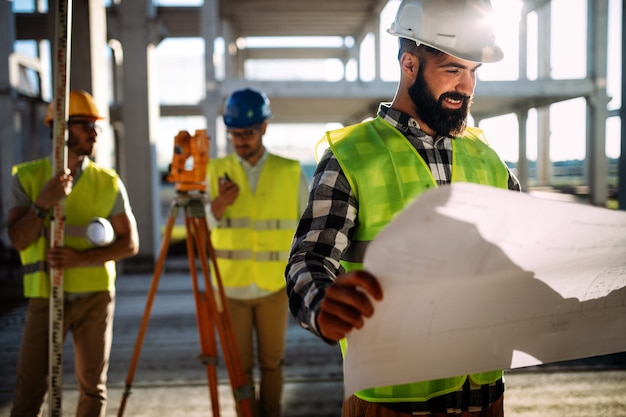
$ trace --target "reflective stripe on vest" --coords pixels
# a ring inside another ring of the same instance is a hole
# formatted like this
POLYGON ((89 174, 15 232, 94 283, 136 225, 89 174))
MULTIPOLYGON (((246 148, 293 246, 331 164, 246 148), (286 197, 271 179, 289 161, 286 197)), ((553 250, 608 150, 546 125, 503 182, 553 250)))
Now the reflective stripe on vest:
MULTIPOLYGON (((42 260, 40 260, 28 264, 24 264, 22 267, 23 274, 32 274, 38 272, 49 273, 49 268, 47 262, 42 260)), ((78 238, 86 236, 86 226, 67 226, 67 224, 64 228, 64 236, 69 237, 73 237, 78 238)), ((49 241, 50 237, 50 228, 44 226, 41 230, 40 236, 39 237, 49 241)))
POLYGON ((294 230, 297 226, 298 220, 274 219, 256 220, 253 222, 248 218, 243 218, 233 219, 229 218, 221 221, 221 227, 234 228, 248 228, 252 225, 253 230, 274 230, 289 229, 294 230))
POLYGON ((254 252, 250 250, 215 250, 216 257, 219 259, 227 259, 234 260, 253 259, 258 262, 275 261, 288 261, 289 256, 289 252, 279 252, 275 251, 267 252, 254 252))
MULTIPOLYGON (((78 238, 83 238, 86 236, 87 226, 81 226, 65 225, 64 230, 64 236, 78 238)), ((50 228, 45 225, 42 228, 40 236, 50 240, 50 228)))
MULTIPOLYGON (((29 264, 22 266, 22 270, 24 274, 31 274, 37 272, 42 272, 49 273, 49 267, 48 262, 44 261, 37 261, 37 262, 29 264)), ((94 266, 90 267, 83 267, 84 269, 89 268, 101 268, 98 266, 94 266)))
POLYGON ((298 197, 301 168, 299 162, 270 154, 264 164, 255 192, 252 193, 245 173, 235 154, 223 158, 219 158, 211 162, 208 167, 208 182, 212 196, 218 195, 218 179, 226 173, 239 187, 239 195, 235 203, 227 208, 218 226, 212 229, 211 238, 216 254, 220 275, 225 286, 233 288, 249 286, 253 284, 266 291, 277 291, 285 286, 284 272, 288 258, 291 243, 299 217, 298 197))
POLYGON ((45 272, 47 273, 49 269, 48 264, 46 261, 38 261, 28 264, 22 266, 22 270, 24 274, 31 274, 37 272, 45 272))
MULTIPOLYGON (((95 217, 108 218, 118 194, 118 177, 113 171, 100 167, 88 160, 85 168, 65 201, 65 209, 64 246, 80 250, 92 247, 85 237, 86 226, 95 217), (95 200, 97 204, 89 203, 95 200)), ((45 265, 46 253, 49 247, 49 240, 46 236, 49 232, 50 218, 44 220, 44 229, 39 238, 28 247, 20 252, 20 258, 27 271, 24 275, 24 296, 29 297, 49 297, 49 279, 45 265)), ((93 267, 67 268, 64 272, 64 291, 69 292, 86 292, 110 290, 114 289, 115 277, 115 262, 110 261, 101 266, 93 267)), ((47 181, 51 178, 52 168, 50 160, 46 158, 32 161, 17 165, 12 169, 26 193, 34 202, 47 181)))
MULTIPOLYGON (((420 193, 437 186, 429 168, 417 151, 401 133, 378 116, 373 120, 327 133, 327 137, 330 147, 346 175, 356 199, 360 202, 358 220, 351 244, 344 255, 341 262, 346 271, 362 269, 364 256, 367 246, 398 212, 413 201, 420 193)), ((462 137, 452 140, 452 182, 471 182, 504 188, 508 187, 508 169, 494 151, 486 144, 480 130, 471 128, 462 137)), ((460 389, 468 376, 459 376, 439 380, 367 389, 355 393, 358 397, 371 402, 389 401, 400 402, 410 401, 419 402, 460 389)), ((502 377, 502 370, 469 375, 475 383, 484 384, 494 382, 502 377)), ((341 341, 342 353, 348 348, 345 338, 341 341)))

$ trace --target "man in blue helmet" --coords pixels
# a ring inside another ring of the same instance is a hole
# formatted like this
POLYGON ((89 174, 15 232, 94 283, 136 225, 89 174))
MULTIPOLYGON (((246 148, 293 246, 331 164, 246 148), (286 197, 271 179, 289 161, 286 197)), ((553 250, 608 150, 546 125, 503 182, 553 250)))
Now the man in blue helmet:
POLYGON ((209 164, 208 181, 211 201, 207 214, 220 275, 224 286, 237 344, 248 383, 253 387, 254 350, 253 333, 256 332, 257 359, 260 369, 260 389, 252 405, 254 417, 281 416, 282 372, 288 314, 284 275, 290 246, 298 220, 308 199, 308 181, 298 161, 285 158, 268 152, 263 144, 263 138, 272 115, 268 98, 264 92, 246 88, 234 92, 227 98, 223 119, 227 129, 227 136, 236 153, 213 161, 209 164))

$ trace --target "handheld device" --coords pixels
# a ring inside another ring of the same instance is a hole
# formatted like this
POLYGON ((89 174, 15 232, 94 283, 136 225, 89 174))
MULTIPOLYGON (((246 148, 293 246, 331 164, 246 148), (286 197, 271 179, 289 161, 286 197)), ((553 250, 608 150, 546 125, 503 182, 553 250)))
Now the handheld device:
POLYGON ((219 184, 222 185, 226 184, 227 183, 232 182, 232 181, 228 174, 225 172, 223 176, 219 178, 219 184))

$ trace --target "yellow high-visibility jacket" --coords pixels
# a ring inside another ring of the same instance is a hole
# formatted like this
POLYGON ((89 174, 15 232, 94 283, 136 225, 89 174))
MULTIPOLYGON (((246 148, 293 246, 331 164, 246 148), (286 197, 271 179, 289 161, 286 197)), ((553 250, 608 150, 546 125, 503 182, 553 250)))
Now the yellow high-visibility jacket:
MULTIPOLYGON (((363 256, 367 245, 393 218, 402 209, 424 191, 437 186, 430 170, 418 152, 400 132, 378 116, 373 120, 327 133, 327 139, 332 150, 343 170, 359 203, 357 225, 349 248, 342 261, 346 271, 363 269, 363 256)), ((452 181, 477 183, 508 189, 509 171, 493 149, 488 146, 481 131, 475 128, 468 128, 464 135, 452 141, 452 181)), ((361 399, 372 402, 422 402, 434 397, 458 390, 463 384, 468 376, 464 375, 445 379, 366 389, 354 394, 361 399)), ((504 373, 500 370, 469 375, 472 380, 480 385, 497 381, 504 373)), ((341 343, 343 353, 347 347, 345 338, 341 343)))
POLYGON ((269 154, 262 171, 254 195, 251 190, 245 173, 235 154, 214 160, 209 165, 209 183, 211 195, 218 196, 218 179, 226 173, 240 188, 238 197, 234 204, 227 208, 219 225, 211 231, 211 240, 215 250, 219 272, 225 287, 245 287, 255 283, 259 288, 269 291, 277 291, 285 286, 284 272, 288 258, 291 243, 299 217, 299 184, 301 176, 300 162, 275 155, 269 154))
MULTIPOLYGON (((80 250, 84 250, 93 246, 86 240, 86 227, 94 217, 108 217, 114 205, 118 191, 118 175, 113 171, 99 166, 89 160, 87 165, 65 201, 64 209, 65 213, 64 246, 80 250)), ((45 218, 41 236, 25 250, 19 251, 24 271, 24 296, 31 298, 50 298, 50 287, 46 256, 50 243, 49 239, 50 217, 45 218)), ((76 293, 113 290, 115 286, 116 270, 114 261, 108 261, 104 265, 87 267, 68 268, 63 271, 65 292, 76 293)), ((22 163, 13 167, 13 174, 16 175, 21 185, 32 201, 36 199, 45 184, 52 176, 52 167, 49 158, 22 163)))

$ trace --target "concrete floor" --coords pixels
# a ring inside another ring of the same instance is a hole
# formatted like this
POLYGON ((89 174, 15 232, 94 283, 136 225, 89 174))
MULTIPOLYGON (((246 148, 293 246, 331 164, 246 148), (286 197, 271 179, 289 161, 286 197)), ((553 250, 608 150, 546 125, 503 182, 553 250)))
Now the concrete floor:
MULTIPOLYGON (((204 367, 196 360, 199 350, 193 295, 189 275, 168 261, 165 272, 161 277, 141 352, 132 381, 132 395, 128 398, 124 415, 130 417, 181 416, 195 417, 212 415, 207 379, 204 367)), ((609 361, 573 366, 544 367, 507 372, 506 415, 519 417, 586 416, 626 417, 626 361, 622 354, 609 361)), ((343 391, 340 353, 337 347, 329 347, 291 321, 288 329, 283 408, 285 417, 310 417, 339 416, 343 391)), ((109 398, 107 417, 118 414, 152 275, 123 275, 118 278, 118 292, 111 363, 109 375, 109 398)), ((18 303, 0 316, 0 417, 8 417, 25 308, 23 303, 18 303)), ((64 366, 64 416, 74 416, 77 394, 73 377, 73 355, 69 338, 65 346, 64 366)), ((232 395, 225 367, 222 362, 218 367, 218 380, 220 416, 235 417, 232 395)))

